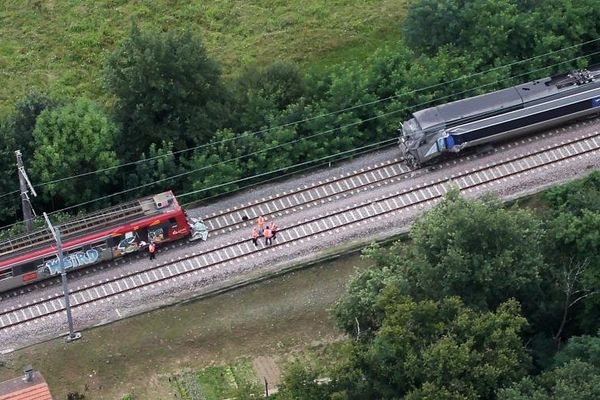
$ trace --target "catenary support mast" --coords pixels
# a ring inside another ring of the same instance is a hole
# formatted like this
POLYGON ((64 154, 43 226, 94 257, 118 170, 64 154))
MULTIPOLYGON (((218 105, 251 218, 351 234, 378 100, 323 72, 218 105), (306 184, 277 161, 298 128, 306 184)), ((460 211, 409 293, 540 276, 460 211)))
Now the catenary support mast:
POLYGON ((53 236, 56 242, 57 256, 59 261, 61 277, 62 281, 65 307, 67 318, 69 333, 67 337, 67 341, 73 341, 81 338, 81 332, 75 332, 73 328, 73 322, 70 304, 69 292, 66 273, 64 263, 64 258, 60 233, 59 228, 53 226, 46 213, 44 212, 43 214, 49 229, 53 236))
POLYGON ((28 193, 28 187, 33 195, 33 196, 37 196, 36 192, 30 182, 24 167, 22 160, 22 155, 20 150, 16 150, 15 152, 17 160, 17 168, 18 172, 21 196, 23 216, 26 229, 27 233, 31 233, 33 230, 33 219, 34 213, 28 193))

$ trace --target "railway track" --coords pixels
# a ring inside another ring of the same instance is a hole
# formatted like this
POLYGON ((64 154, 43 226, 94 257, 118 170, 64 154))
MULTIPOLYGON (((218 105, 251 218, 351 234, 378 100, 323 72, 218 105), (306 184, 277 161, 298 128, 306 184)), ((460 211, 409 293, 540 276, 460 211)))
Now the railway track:
MULTIPOLYGON (((302 220, 279 231, 276 242, 272 246, 255 248, 249 240, 240 240, 214 247, 154 266, 76 288, 71 293, 71 304, 74 309, 86 307, 120 296, 128 296, 131 292, 145 290, 176 279, 186 280, 262 255, 266 251, 274 251, 278 248, 302 243, 395 214, 411 208, 430 206, 439 201, 450 186, 456 186, 462 191, 471 191, 538 170, 560 166, 575 158, 588 157, 600 154, 600 132, 594 132, 557 144, 541 148, 534 152, 504 159, 494 163, 470 169, 454 175, 418 184, 413 187, 391 193, 307 219, 302 220)), ((64 305, 61 292, 4 310, 0 314, 0 332, 41 321, 64 313, 64 305)))
MULTIPOLYGON (((334 176, 330 178, 286 192, 281 193, 204 216, 203 220, 208 227, 211 236, 228 233, 241 228, 246 228, 252 225, 259 215, 269 217, 286 215, 307 208, 333 201, 364 191, 370 190, 405 179, 417 177, 427 171, 443 169, 450 165, 469 160, 474 156, 466 156, 462 158, 453 158, 449 161, 436 164, 427 168, 418 170, 412 170, 405 165, 403 159, 395 159, 343 174, 338 177, 334 176)), ((549 133, 541 133, 522 138, 514 144, 534 141, 547 137, 549 133)), ((496 152, 504 148, 504 146, 492 150, 496 152)), ((508 143, 508 147, 513 145, 508 143)))
POLYGON ((268 216, 288 214, 297 210, 331 201, 363 191, 368 190, 381 185, 383 181, 390 183, 410 176, 416 172, 409 169, 401 159, 396 159, 344 174, 338 177, 333 177, 299 188, 257 200, 250 203, 208 215, 202 218, 212 234, 222 234, 245 227, 252 223, 259 215, 268 216))
MULTIPOLYGON (((460 158, 453 158, 449 161, 437 164, 424 169, 413 171, 406 167, 401 159, 395 159, 373 165, 346 173, 339 176, 335 176, 281 193, 270 196, 204 216, 203 219, 209 229, 211 238, 251 226, 258 216, 262 215, 270 219, 290 214, 307 208, 314 207, 354 195, 360 192, 367 191, 405 179, 417 177, 427 171, 443 169, 451 165, 470 160, 473 156, 466 155, 460 158)), ((129 263, 133 259, 139 259, 145 255, 131 254, 126 257, 80 270, 69 272, 70 277, 76 278, 109 268, 129 263)), ((56 277, 36 284, 20 288, 0 294, 0 300, 13 298, 33 292, 39 289, 61 284, 60 278, 56 277)), ((496 152, 502 150, 506 147, 516 146, 523 143, 542 139, 552 133, 542 133, 522 138, 516 142, 492 149, 496 152)), ((164 248, 166 250, 183 246, 185 242, 168 243, 164 248)))

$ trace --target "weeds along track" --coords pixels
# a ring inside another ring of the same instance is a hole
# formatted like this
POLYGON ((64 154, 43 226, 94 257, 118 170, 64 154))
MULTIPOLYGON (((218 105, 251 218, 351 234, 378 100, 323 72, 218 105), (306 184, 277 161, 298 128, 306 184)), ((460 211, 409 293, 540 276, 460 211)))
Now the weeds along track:
MULTIPOLYGON (((100 281, 74 289, 71 293, 71 304, 74 309, 92 306, 118 296, 126 296, 133 292, 179 280, 185 280, 247 260, 259 256, 266 249, 289 247, 364 224, 414 208, 424 207, 437 203, 452 185, 463 191, 482 189, 519 176, 530 174, 543 169, 557 168, 573 159, 600 155, 600 132, 594 131, 531 152, 509 157, 496 162, 462 171, 451 176, 425 182, 423 178, 412 187, 383 195, 364 202, 333 210, 327 213, 299 221, 280 230, 272 246, 255 248, 250 239, 236 241, 191 254, 147 268, 100 281)), ((37 322, 65 313, 62 293, 56 294, 3 310, 0 314, 0 332, 9 329, 15 329, 20 326, 37 322)))

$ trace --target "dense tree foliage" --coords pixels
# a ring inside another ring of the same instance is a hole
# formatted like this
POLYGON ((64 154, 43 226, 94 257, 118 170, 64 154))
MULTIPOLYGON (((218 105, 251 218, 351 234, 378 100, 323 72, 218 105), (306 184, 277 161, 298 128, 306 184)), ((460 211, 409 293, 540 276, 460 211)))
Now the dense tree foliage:
POLYGON ((173 151, 173 144, 170 142, 162 142, 160 146, 154 143, 151 144, 146 156, 146 152, 142 153, 141 159, 134 163, 135 168, 126 178, 126 186, 131 189, 134 188, 140 188, 134 193, 139 196, 155 192, 154 183, 159 181, 162 187, 175 187, 175 179, 173 177, 183 172, 181 167, 180 167, 173 151))
POLYGON ((589 399, 597 399, 600 395, 600 337, 596 336, 571 337, 564 349, 555 355, 552 367, 536 377, 526 377, 509 388, 501 389, 498 394, 499 400, 535 400, 550 399, 554 400, 589 399))
POLYGON ((130 35, 110 56, 107 63, 104 80, 107 88, 117 99, 117 116, 123 126, 118 147, 121 153, 135 159, 153 143, 158 144, 164 141, 172 141, 176 150, 208 141, 216 128, 221 125, 224 114, 222 102, 224 95, 224 88, 221 81, 219 68, 208 56, 200 38, 189 32, 141 32, 134 24, 130 35))
POLYGON ((32 91, 22 99, 16 103, 15 112, 8 120, 10 135, 15 141, 14 148, 21 150, 24 159, 29 160, 33 157, 36 147, 36 143, 33 134, 38 116, 45 110, 50 110, 59 106, 59 102, 55 99, 43 93, 32 91))
POLYGON ((383 323, 371 341, 365 342, 356 342, 353 354, 348 363, 332 376, 333 382, 327 387, 313 383, 318 375, 299 366, 292 368, 285 377, 280 397, 297 399, 314 398, 385 399, 401 398, 414 399, 428 398, 433 399, 490 398, 496 388, 505 387, 525 376, 530 361, 520 335, 526 323, 515 300, 502 304, 495 311, 479 312, 466 307, 458 298, 444 298, 438 301, 428 300, 416 302, 391 290, 382 299, 384 312, 383 323))
POLYGON ((36 145, 36 151, 30 170, 32 179, 36 182, 46 182, 43 194, 50 200, 60 205, 92 200, 105 195, 115 172, 114 169, 92 175, 94 184, 82 187, 77 180, 57 181, 63 178, 78 174, 91 173, 96 171, 114 167, 118 162, 114 147, 118 131, 115 125, 103 111, 91 101, 82 99, 73 104, 66 105, 55 109, 43 111, 38 118, 33 135, 36 145))
POLYGON ((271 118, 284 110, 290 105, 295 103, 308 94, 308 88, 304 77, 298 66, 288 62, 278 61, 273 64, 264 68, 253 66, 247 67, 233 82, 232 94, 234 99, 235 114, 239 116, 230 127, 239 132, 248 131, 257 131, 269 126, 271 118))
MULTIPOLYGON (((595 0, 543 0, 518 1, 514 0, 423 0, 410 3, 404 29, 407 42, 414 49, 433 55, 443 48, 453 48, 460 52, 466 52, 479 55, 479 65, 499 65, 518 59, 523 59, 557 50, 598 38, 600 31, 600 13, 595 0)), ((540 67, 550 60, 554 62, 576 57, 590 51, 589 45, 562 51, 561 54, 523 66, 514 66, 511 71, 514 74, 540 67)), ((566 64, 553 68, 553 72, 567 69, 566 64)), ((577 63, 569 63, 572 67, 577 63)), ((590 48, 597 49, 597 45, 590 48)))
POLYGON ((379 395, 374 398, 392 398, 399 395, 411 398, 421 398, 424 394, 433 399, 437 393, 443 396, 472 398, 489 397, 495 388, 504 386, 524 375, 528 365, 528 358, 520 334, 527 321, 521 316, 516 302, 510 302, 502 305, 494 312, 481 313, 468 309, 456 298, 447 298, 436 301, 427 300, 420 302, 402 299, 395 295, 384 297, 385 307, 385 316, 383 325, 372 342, 356 362, 368 381, 379 395))
POLYGON ((0 222, 12 219, 16 214, 20 214, 20 204, 18 195, 11 196, 7 194, 19 189, 18 176, 16 166, 15 150, 20 150, 24 160, 31 160, 36 149, 36 145, 33 134, 37 118, 44 110, 58 107, 58 101, 43 93, 32 91, 16 103, 14 112, 6 118, 0 122, 0 164, 5 169, 0 176, 0 194, 7 195, 0 198, 0 222))
MULTIPOLYGON (((105 89, 113 96, 108 112, 118 130, 113 147, 122 166, 110 178, 110 190, 125 193, 113 201, 167 189, 181 193, 194 189, 189 201, 225 193, 274 176, 350 156, 354 153, 394 142, 399 121, 417 109, 504 87, 533 76, 537 77, 588 63, 587 59, 560 64, 548 70, 540 67, 565 61, 597 49, 596 43, 566 48, 580 42, 598 37, 598 7, 594 7, 594 0, 500 1, 445 0, 439 1, 421 0, 408 2, 408 16, 402 23, 406 28, 406 46, 402 39, 394 46, 377 50, 368 60, 351 61, 306 74, 297 66, 281 60, 260 68, 251 64, 237 74, 223 78, 217 64, 209 57, 201 39, 189 30, 161 32, 139 30, 135 23, 129 34, 107 59, 104 74, 105 89), (540 56, 523 64, 513 62, 536 55, 540 56), (491 66, 512 65, 484 73, 491 66)), ((17 188, 11 155, 17 147, 23 151, 26 167, 30 166, 38 150, 32 135, 41 111, 77 101, 73 98, 56 100, 34 91, 16 104, 14 113, 0 122, 2 146, 7 152, 0 154, 8 170, 0 179, 0 194, 8 194, 17 188)), ((59 206, 80 204, 73 196, 57 199, 42 186, 37 204, 40 209, 52 211, 59 206)), ((0 197, 0 219, 2 223, 13 222, 19 199, 15 196, 0 197)), ((85 164, 69 166, 75 171, 90 170, 85 164)), ((80 186, 94 185, 94 180, 77 180, 80 186)), ((63 192, 68 192, 72 183, 65 179, 63 192)), ((97 208, 100 203, 89 203, 84 209, 97 208)))
POLYGON ((423 217, 411 230, 410 236, 414 243, 414 257, 405 268, 406 279, 410 286, 409 291, 418 297, 431 298, 458 295, 469 305, 481 309, 492 309, 508 298, 526 299, 534 292, 543 264, 540 239, 542 235, 540 221, 529 212, 522 210, 505 210, 497 200, 470 201, 460 196, 457 191, 451 191, 440 205, 423 217))
POLYGON ((527 377, 517 384, 510 388, 506 389, 500 389, 497 399, 502 400, 591 400, 599 398, 600 394, 600 369, 580 360, 574 360, 562 366, 545 372, 541 376, 533 378, 527 377))
POLYGON ((5 122, 0 122, 0 165, 4 166, 3 172, 0 176, 0 202, 0 221, 7 221, 13 218, 20 213, 20 202, 16 201, 20 198, 10 193, 18 189, 19 185, 17 175, 15 154, 14 150, 16 147, 14 143, 14 137, 10 134, 5 122))
POLYGON ((541 222, 531 213, 523 210, 507 210, 496 200, 491 198, 474 201, 463 198, 455 191, 450 191, 441 204, 427 214, 412 227, 410 234, 412 245, 408 247, 398 244, 390 249, 370 248, 365 254, 377 260, 378 267, 358 276, 350 285, 348 295, 339 301, 334 310, 339 325, 348 333, 356 332, 358 324, 365 331, 376 329, 380 324, 381 309, 377 302, 377 296, 383 287, 393 285, 417 299, 441 299, 447 296, 460 296, 467 306, 483 310, 495 309, 498 305, 512 297, 521 300, 530 318, 539 309, 541 273, 544 269, 541 222))
POLYGON ((331 310, 340 327, 352 338, 337 367, 318 370, 298 364, 287 370, 280 398, 367 399, 468 399, 474 398, 512 400, 570 399, 595 399, 600 393, 600 338, 580 319, 589 317, 589 307, 566 307, 565 295, 582 296, 581 304, 594 299, 600 285, 592 279, 574 280, 568 276, 588 276, 588 269, 567 272, 562 261, 576 257, 579 251, 587 259, 596 249, 590 246, 594 228, 577 229, 568 241, 556 233, 557 218, 565 224, 565 231, 595 210, 600 196, 599 174, 595 172, 581 180, 552 189, 542 196, 543 203, 539 217, 516 207, 506 208, 494 199, 467 200, 451 190, 442 202, 414 225, 408 242, 398 242, 391 247, 371 246, 363 254, 374 261, 374 267, 357 274, 349 284, 347 293, 331 310), (521 307, 515 298, 529 311, 524 315, 534 322, 530 325, 520 311, 521 307), (572 332, 586 332, 584 336, 573 336, 572 332))

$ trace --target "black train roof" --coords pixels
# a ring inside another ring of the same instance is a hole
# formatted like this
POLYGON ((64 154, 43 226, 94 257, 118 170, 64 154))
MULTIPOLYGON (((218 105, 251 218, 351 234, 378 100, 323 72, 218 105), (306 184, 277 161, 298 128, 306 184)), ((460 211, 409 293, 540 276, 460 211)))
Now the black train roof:
POLYGON ((544 78, 485 94, 436 106, 415 112, 413 115, 423 131, 436 130, 452 126, 454 122, 458 121, 462 123, 466 121, 510 111, 515 109, 522 108, 524 104, 545 98, 559 93, 559 89, 552 78, 544 78))

